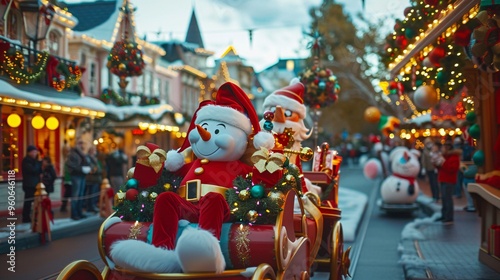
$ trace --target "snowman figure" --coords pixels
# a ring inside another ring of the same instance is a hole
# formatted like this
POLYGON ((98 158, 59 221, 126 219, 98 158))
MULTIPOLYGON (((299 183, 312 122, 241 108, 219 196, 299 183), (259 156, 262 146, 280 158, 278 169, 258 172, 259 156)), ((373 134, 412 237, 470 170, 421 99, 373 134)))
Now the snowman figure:
POLYGON ((225 268, 225 261, 219 245, 222 224, 230 220, 230 210, 225 198, 226 188, 232 188, 234 179, 238 176, 244 176, 252 170, 252 166, 246 164, 242 159, 248 147, 250 138, 256 148, 265 147, 269 149, 275 144, 272 134, 260 130, 258 117, 247 95, 237 85, 227 82, 219 88, 215 101, 203 101, 193 116, 187 139, 179 150, 167 152, 166 168, 184 177, 177 193, 167 192, 160 194, 156 200, 153 218, 153 226, 152 245, 136 240, 119 241, 112 246, 111 256, 116 265, 130 270, 157 273, 180 272, 211 272, 222 273, 225 268), (190 146, 197 159, 187 164, 184 163, 184 158, 180 153, 190 146), (177 240, 179 224, 185 220, 192 223, 198 223, 198 229, 187 225, 180 236, 177 240))
POLYGON ((404 147, 396 147, 389 155, 390 164, 392 173, 382 182, 381 189, 381 195, 383 203, 382 208, 391 204, 413 204, 418 196, 419 190, 416 178, 420 171, 419 155, 420 155, 419 151, 413 149, 411 150, 404 147))

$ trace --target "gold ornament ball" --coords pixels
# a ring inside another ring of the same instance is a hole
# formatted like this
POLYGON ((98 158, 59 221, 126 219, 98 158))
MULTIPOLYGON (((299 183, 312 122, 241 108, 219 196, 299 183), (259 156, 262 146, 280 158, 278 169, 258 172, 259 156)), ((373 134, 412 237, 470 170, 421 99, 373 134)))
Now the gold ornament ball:
POLYGON ((159 195, 155 192, 151 192, 149 195, 150 202, 151 201, 153 201, 154 202, 158 196, 159 195))
POLYGON ((424 85, 417 88, 414 93, 413 100, 415 105, 420 108, 424 109, 428 109, 436 105, 439 101, 439 95, 435 88, 433 86, 425 85, 424 85))
POLYGON ((285 196, 284 195, 281 191, 276 191, 278 192, 269 192, 268 195, 269 198, 276 201, 279 200, 283 200, 285 196))
POLYGON ((118 69, 122 71, 126 69, 126 65, 122 63, 120 65, 119 63, 118 69))
POLYGON ((248 214, 246 216, 249 222, 253 223, 257 220, 258 216, 258 212, 254 210, 250 210, 246 213, 248 214))
POLYGON ((169 191, 171 188, 171 184, 170 183, 166 183, 165 185, 164 183, 164 189, 165 191, 169 191))
POLYGON ((125 198, 126 194, 121 191, 120 191, 116 193, 114 197, 114 205, 116 206, 122 204, 125 198))
POLYGON ((108 61, 107 64, 107 68, 110 68, 111 66, 111 61, 108 61))
POLYGON ((241 190, 238 195, 238 197, 241 201, 245 201, 249 199, 250 195, 250 192, 247 190, 241 190))
POLYGON ((322 77, 326 77, 327 74, 325 70, 320 70, 319 72, 319 76, 322 77))
POLYGON ((127 173, 127 179, 135 178, 134 177, 135 167, 133 167, 129 169, 127 173))
POLYGON ((374 106, 371 106, 367 108, 364 113, 364 117, 366 121, 371 123, 375 123, 379 121, 381 116, 381 113, 378 108, 374 106))

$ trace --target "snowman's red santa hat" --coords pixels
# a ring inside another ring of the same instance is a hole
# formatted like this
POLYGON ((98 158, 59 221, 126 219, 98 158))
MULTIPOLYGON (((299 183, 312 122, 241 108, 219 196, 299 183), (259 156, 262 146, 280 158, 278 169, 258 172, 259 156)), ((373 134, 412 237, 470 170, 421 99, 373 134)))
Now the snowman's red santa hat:
POLYGON ((290 83, 290 85, 275 91, 265 98, 263 105, 264 108, 280 105, 284 108, 291 110, 299 114, 300 118, 303 119, 306 117, 306 107, 303 100, 305 90, 305 86, 297 79, 293 79, 290 83))
MULTIPOLYGON (((206 120, 211 120, 220 121, 241 129, 248 135, 254 134, 253 143, 256 148, 264 147, 271 149, 274 145, 274 138, 271 133, 261 131, 258 117, 252 104, 246 93, 238 86, 230 82, 226 82, 218 89, 215 101, 206 101, 202 102, 193 117, 189 130, 189 132, 197 125, 206 120)), ((190 145, 185 142, 179 151, 182 151, 190 145)))

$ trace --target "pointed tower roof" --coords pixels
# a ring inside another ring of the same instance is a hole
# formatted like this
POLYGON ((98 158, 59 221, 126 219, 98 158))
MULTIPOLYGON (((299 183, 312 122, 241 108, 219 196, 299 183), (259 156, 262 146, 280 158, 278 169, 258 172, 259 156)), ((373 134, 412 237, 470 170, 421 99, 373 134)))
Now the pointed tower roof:
POLYGON ((204 46, 196 16, 194 8, 193 8, 190 21, 187 32, 185 42, 197 44, 200 48, 204 48, 204 46))

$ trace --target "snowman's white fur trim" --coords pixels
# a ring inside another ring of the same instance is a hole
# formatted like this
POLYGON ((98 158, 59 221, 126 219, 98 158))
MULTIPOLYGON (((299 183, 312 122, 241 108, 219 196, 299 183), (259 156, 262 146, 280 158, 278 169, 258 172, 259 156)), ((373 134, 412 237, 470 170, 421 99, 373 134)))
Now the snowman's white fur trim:
POLYGON ((152 273, 167 273, 182 272, 177 256, 175 251, 156 247, 152 245, 139 240, 122 240, 114 243, 111 247, 110 255, 114 263, 118 266, 128 270, 152 273))
POLYGON ((261 149, 259 148, 263 147, 269 150, 273 148, 275 144, 274 136, 271 133, 263 131, 259 131, 254 137, 253 140, 253 144, 256 149, 261 149))
POLYGON ((211 272, 222 273, 225 269, 225 261, 218 241, 213 234, 205 230, 187 227, 179 238, 175 249, 180 265, 185 273, 200 272, 211 272))
POLYGON ((174 172, 180 169, 185 163, 184 156, 180 153, 179 153, 175 150, 171 150, 167 152, 166 162, 165 160, 164 166, 166 170, 174 172))
POLYGON ((282 95, 279 95, 274 92, 273 93, 266 97, 263 104, 263 108, 267 109, 268 108, 279 105, 283 108, 288 109, 297 113, 298 113, 301 119, 304 119, 306 115, 306 106, 293 99, 282 95))
POLYGON ((195 124, 200 124, 206 120, 211 120, 220 121, 238 128, 242 129, 248 136, 252 131, 252 125, 248 117, 243 114, 235 109, 225 106, 212 105, 208 105, 201 108, 197 113, 195 124))

